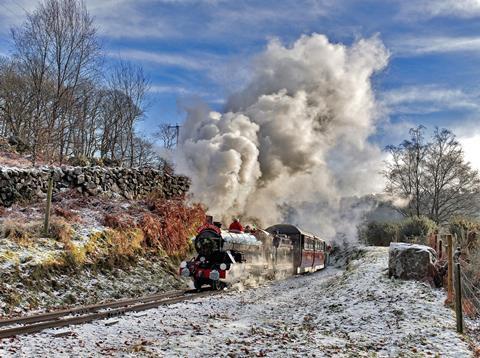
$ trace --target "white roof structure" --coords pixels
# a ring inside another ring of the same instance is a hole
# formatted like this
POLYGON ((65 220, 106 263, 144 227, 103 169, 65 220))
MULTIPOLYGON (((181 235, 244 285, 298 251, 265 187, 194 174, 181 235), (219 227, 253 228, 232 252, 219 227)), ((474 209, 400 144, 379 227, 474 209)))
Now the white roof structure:
POLYGON ((263 243, 262 242, 258 240, 255 236, 249 233, 239 232, 234 232, 226 230, 222 230, 221 235, 225 242, 240 244, 256 245, 260 245, 263 243))

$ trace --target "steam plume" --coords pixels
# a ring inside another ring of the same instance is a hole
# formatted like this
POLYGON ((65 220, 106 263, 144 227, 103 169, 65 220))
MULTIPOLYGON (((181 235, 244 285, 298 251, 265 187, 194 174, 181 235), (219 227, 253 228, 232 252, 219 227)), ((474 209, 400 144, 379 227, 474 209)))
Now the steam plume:
MULTIPOLYGON (((230 98, 223 113, 213 112, 201 105, 187 109, 187 117, 180 142, 177 161, 178 169, 192 177, 192 190, 195 198, 208 206, 210 212, 217 217, 229 219, 233 214, 259 218, 264 226, 288 220, 330 238, 338 234, 339 221, 348 213, 348 220, 356 220, 357 215, 351 212, 352 206, 345 210, 345 198, 370 193, 379 189, 378 173, 381 163, 381 151, 367 140, 375 130, 376 106, 371 83, 371 75, 387 66, 388 53, 378 38, 363 39, 350 46, 330 43, 324 35, 314 34, 300 37, 290 48, 273 39, 254 61, 252 79, 247 87, 230 98)), ((341 225, 356 225, 350 222, 341 225)))

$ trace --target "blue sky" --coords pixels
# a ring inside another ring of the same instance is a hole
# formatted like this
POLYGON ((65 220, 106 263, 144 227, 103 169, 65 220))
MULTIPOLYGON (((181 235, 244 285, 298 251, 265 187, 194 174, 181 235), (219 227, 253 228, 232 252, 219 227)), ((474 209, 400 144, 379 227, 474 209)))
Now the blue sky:
MULTIPOLYGON (((331 41, 349 44, 360 38, 378 36, 392 54, 388 67, 374 78, 375 93, 383 111, 383 118, 373 139, 381 145, 399 141, 406 136, 409 127, 421 123, 431 128, 437 125, 453 129, 464 143, 468 159, 480 167, 480 160, 476 159, 477 145, 480 140, 480 132, 477 128, 480 91, 479 83, 480 73, 480 0, 368 1, 340 0, 268 0, 264 1, 226 0, 104 0, 87 0, 86 5, 96 21, 107 62, 119 57, 142 65, 151 80, 150 104, 144 121, 139 128, 148 135, 159 122, 180 123, 183 117, 180 104, 184 101, 200 99, 209 103, 214 109, 221 110, 225 99, 248 81, 248 66, 252 58, 265 47, 270 38, 278 38, 285 44, 291 43, 301 35, 315 32, 327 35, 331 41)), ((11 49, 9 27, 22 23, 25 11, 33 10, 37 2, 30 0, 0 0, 0 53, 8 54, 11 49)))

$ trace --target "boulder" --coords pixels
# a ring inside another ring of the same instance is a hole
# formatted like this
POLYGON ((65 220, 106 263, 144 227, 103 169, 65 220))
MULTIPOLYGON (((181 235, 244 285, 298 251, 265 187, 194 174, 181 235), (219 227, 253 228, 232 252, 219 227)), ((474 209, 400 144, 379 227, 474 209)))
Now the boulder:
POLYGON ((81 185, 81 184, 85 183, 86 179, 84 174, 81 174, 77 176, 77 185, 81 185))
POLYGON ((408 280, 416 280, 430 283, 433 287, 437 281, 438 271, 437 264, 437 255, 434 249, 428 246, 415 244, 403 243, 391 243, 389 250, 389 277, 391 277, 408 280))

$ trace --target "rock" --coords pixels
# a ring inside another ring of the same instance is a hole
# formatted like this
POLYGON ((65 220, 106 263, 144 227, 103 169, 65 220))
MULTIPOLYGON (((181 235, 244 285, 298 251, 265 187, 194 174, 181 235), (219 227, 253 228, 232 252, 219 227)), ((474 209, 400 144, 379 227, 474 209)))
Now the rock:
POLYGON ((88 181, 90 182, 87 182, 85 186, 87 189, 88 190, 92 190, 96 188, 96 184, 94 182, 88 181))
POLYGON ((438 270, 436 266, 437 256, 435 250, 428 246, 405 243, 391 243, 389 250, 389 277, 398 278, 408 280, 416 280, 424 282, 427 282, 433 286, 435 286, 436 276, 438 276, 438 270))
POLYGON ((81 174, 76 177, 76 181, 77 185, 81 185, 81 184, 85 183, 85 175, 83 174, 81 174))

